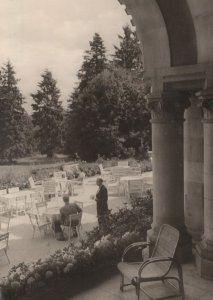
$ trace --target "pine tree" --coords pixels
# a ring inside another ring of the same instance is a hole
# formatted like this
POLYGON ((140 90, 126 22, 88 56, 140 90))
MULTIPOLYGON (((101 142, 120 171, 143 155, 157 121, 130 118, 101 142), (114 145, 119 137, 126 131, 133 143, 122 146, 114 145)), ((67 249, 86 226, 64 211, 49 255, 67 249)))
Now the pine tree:
POLYGON ((125 26, 124 28, 123 26, 124 36, 119 35, 120 44, 119 47, 118 47, 114 45, 115 50, 115 54, 113 55, 114 59, 114 62, 116 66, 124 68, 133 71, 137 70, 138 71, 142 71, 142 66, 143 68, 141 57, 141 53, 140 44, 137 38, 136 33, 136 32, 131 30, 130 26, 125 26))
POLYGON ((0 112, 1 110, 0 119, 0 137, 1 141, 0 146, 0 158, 5 159, 11 161, 16 158, 26 155, 26 138, 24 130, 25 124, 23 116, 24 116, 25 112, 22 106, 23 104, 23 96, 18 87, 18 80, 15 76, 16 74, 12 65, 9 61, 1 67, 0 74, 0 112))
POLYGON ((62 134, 63 109, 61 104, 60 97, 60 91, 57 87, 57 82, 52 76, 51 72, 46 69, 42 75, 41 74, 42 80, 38 84, 39 88, 35 94, 31 94, 34 101, 32 105, 33 110, 32 119, 34 126, 36 126, 35 131, 35 135, 38 140, 38 147, 42 154, 47 154, 48 157, 52 157, 55 151, 61 146, 62 134))
POLYGON ((89 42, 90 48, 90 49, 86 51, 84 56, 84 60, 80 69, 77 75, 79 80, 79 85, 78 90, 81 91, 87 86, 88 82, 94 78, 97 75, 103 71, 106 67, 107 66, 106 51, 103 41, 101 37, 98 33, 94 33, 93 40, 89 42))

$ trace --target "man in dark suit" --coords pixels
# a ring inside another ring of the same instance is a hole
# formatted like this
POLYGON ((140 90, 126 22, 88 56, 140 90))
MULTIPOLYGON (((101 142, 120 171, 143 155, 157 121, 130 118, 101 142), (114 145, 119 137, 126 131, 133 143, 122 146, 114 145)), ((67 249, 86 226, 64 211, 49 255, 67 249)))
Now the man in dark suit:
POLYGON ((96 194, 95 200, 97 205, 97 214, 99 226, 102 226, 103 224, 103 220, 106 215, 107 217, 108 211, 108 193, 107 189, 103 183, 103 179, 102 178, 98 178, 96 181, 96 185, 97 184, 99 188, 96 194))
MULTIPOLYGON (((60 220, 55 220, 53 223, 53 230, 55 231, 57 240, 63 241, 64 240, 65 240, 62 229, 61 230, 61 225, 69 226, 69 216, 72 215, 82 213, 82 209, 75 203, 69 203, 69 198, 68 194, 63 196, 64 206, 60 208, 60 220)), ((78 225, 78 221, 77 220, 73 220, 71 224, 71 225, 73 232, 73 236, 75 237, 77 236, 76 227, 78 225)))

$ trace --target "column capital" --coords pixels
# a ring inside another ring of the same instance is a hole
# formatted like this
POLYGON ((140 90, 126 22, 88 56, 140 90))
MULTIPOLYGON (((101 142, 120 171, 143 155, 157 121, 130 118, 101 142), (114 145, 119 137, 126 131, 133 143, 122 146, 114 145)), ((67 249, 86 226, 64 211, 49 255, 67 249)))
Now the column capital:
POLYGON ((204 115, 204 122, 208 122, 212 123, 213 121, 213 89, 207 89, 209 90, 204 90, 197 93, 196 94, 197 99, 198 97, 199 102, 199 106, 202 107, 204 115))
POLYGON ((178 92, 164 92, 156 94, 152 94, 147 97, 148 99, 148 107, 151 111, 152 115, 152 122, 157 122, 178 121, 183 121, 184 110, 190 106, 190 102, 188 93, 178 92))

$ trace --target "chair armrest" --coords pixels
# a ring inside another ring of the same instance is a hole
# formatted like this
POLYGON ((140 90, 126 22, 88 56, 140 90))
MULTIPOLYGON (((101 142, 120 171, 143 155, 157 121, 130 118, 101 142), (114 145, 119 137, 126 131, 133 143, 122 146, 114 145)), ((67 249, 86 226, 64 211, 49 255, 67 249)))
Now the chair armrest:
POLYGON ((174 258, 170 257, 155 257, 151 258, 145 261, 140 267, 138 271, 138 275, 140 279, 141 278, 141 274, 143 270, 147 265, 158 262, 169 262, 170 260, 171 264, 170 267, 168 269, 165 273, 165 274, 162 275, 162 277, 166 276, 170 270, 173 263, 177 262, 176 261, 174 258))
POLYGON ((38 180, 40 181, 36 181, 35 184, 36 185, 42 185, 42 180, 38 180))
POLYGON ((126 247, 123 253, 122 257, 122 261, 124 261, 126 255, 131 249, 135 248, 142 249, 146 247, 147 245, 148 247, 150 243, 148 242, 137 242, 133 243, 126 247))

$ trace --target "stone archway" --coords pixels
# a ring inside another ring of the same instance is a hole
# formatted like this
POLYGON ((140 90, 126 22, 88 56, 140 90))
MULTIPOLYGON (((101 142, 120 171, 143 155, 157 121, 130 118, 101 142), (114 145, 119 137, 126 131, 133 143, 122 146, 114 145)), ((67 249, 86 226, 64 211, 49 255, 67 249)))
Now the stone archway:
POLYGON ((157 231, 162 223, 170 223, 181 230, 180 257, 184 260, 189 258, 191 251, 190 237, 187 233, 185 223, 197 246, 196 262, 202 276, 213 279, 213 157, 212 153, 213 147, 213 12, 213 0, 118 0, 121 4, 125 5, 127 13, 131 15, 133 23, 136 27, 138 38, 142 42, 145 71, 145 80, 150 84, 152 93, 149 98, 149 105, 152 112, 153 169, 154 173, 154 212, 152 229, 148 234, 151 241, 155 240, 157 231), (186 125, 184 125, 184 111, 186 120, 186 125), (203 108, 203 117, 200 108, 203 108), (200 237, 204 231, 204 237, 200 237))

